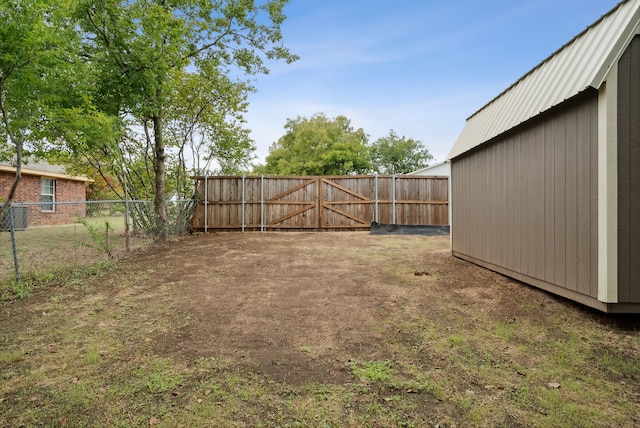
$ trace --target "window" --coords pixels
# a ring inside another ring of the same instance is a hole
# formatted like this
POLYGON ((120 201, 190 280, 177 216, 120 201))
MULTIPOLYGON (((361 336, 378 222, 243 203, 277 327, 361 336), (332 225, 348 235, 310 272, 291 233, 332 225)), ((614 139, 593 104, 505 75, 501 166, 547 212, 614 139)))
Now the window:
POLYGON ((55 180, 53 179, 41 178, 41 211, 55 211, 55 180))

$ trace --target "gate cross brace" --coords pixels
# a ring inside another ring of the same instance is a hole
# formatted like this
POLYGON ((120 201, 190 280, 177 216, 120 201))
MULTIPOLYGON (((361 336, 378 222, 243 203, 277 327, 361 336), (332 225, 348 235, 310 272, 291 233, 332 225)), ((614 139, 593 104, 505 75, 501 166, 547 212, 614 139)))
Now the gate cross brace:
POLYGON ((303 208, 297 210, 289 214, 270 223, 267 226, 275 225, 288 219, 303 213, 311 209, 316 208, 316 203, 312 203, 307 205, 303 208))

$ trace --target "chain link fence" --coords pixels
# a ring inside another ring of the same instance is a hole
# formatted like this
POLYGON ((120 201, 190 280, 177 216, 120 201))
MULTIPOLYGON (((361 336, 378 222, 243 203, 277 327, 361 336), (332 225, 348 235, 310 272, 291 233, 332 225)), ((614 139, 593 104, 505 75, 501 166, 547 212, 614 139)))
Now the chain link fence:
POLYGON ((13 277, 17 281, 26 275, 49 275, 63 269, 96 263, 119 257, 155 242, 158 238, 179 236, 189 231, 195 205, 193 200, 167 201, 167 222, 163 225, 157 224, 154 203, 150 201, 116 201, 92 201, 41 203, 14 203, 5 217, 0 219, 0 281, 10 281, 13 277))

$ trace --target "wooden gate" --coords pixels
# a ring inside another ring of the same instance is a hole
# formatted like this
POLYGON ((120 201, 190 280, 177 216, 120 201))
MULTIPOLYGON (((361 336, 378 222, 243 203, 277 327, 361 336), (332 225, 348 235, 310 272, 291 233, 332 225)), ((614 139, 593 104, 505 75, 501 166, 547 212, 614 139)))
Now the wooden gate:
POLYGON ((305 230, 357 230, 368 229, 373 221, 385 224, 448 225, 448 177, 392 176, 361 176, 287 177, 264 176, 260 177, 196 177, 198 202, 191 226, 196 230, 261 230, 284 230, 288 231, 305 230))
POLYGON ((321 214, 319 227, 329 229, 350 229, 369 228, 371 223, 375 218, 373 210, 375 202, 368 185, 370 180, 360 180, 356 177, 334 177, 328 178, 318 177, 320 189, 319 205, 321 214))

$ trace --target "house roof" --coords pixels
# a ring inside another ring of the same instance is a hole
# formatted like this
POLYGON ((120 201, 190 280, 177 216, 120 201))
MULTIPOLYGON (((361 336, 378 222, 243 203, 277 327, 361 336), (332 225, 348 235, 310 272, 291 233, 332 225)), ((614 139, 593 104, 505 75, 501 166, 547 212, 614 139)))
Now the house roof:
POLYGON ((439 162, 412 172, 407 173, 406 175, 424 175, 430 171, 435 169, 437 171, 447 167, 445 166, 450 162, 446 161, 442 161, 444 162, 439 162))
POLYGON ((454 158, 490 140, 591 87, 597 89, 603 84, 610 69, 619 59, 634 36, 640 32, 640 0, 624 0, 605 15, 543 61, 467 119, 465 127, 448 155, 448 159, 454 158))
MULTIPOLYGON (((21 174, 26 175, 33 175, 47 178, 64 179, 74 181, 92 182, 94 180, 85 177, 66 174, 64 167, 58 165, 54 165, 40 161, 38 162, 31 162, 21 168, 21 174)), ((6 172, 15 173, 16 169, 14 166, 7 164, 0 163, 0 172, 6 172)))

